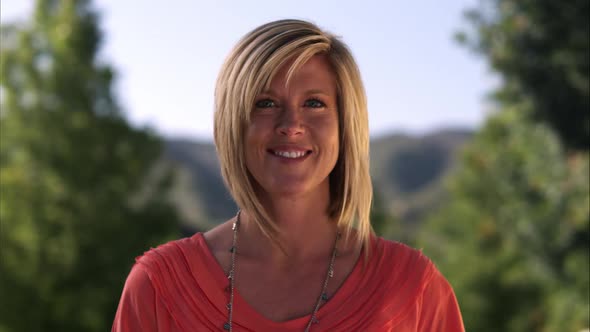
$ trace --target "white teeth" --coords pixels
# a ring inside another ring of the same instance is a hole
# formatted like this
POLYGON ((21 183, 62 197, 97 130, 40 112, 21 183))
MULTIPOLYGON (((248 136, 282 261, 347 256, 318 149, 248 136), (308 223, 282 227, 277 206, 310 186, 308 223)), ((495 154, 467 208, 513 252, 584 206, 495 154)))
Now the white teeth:
POLYGON ((274 154, 282 157, 291 158, 299 158, 305 155, 305 152, 297 151, 299 152, 291 151, 275 151, 274 154))

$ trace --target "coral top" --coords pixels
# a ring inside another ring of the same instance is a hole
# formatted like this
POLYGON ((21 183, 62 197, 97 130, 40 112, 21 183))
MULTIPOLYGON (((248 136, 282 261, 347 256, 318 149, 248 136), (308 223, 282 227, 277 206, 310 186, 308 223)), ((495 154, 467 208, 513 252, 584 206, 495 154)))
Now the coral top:
MULTIPOLYGON (((427 257, 417 251, 402 244, 374 237, 371 242, 372 249, 368 264, 363 266, 364 255, 361 255, 353 270, 334 296, 319 309, 317 316, 320 322, 312 327, 312 331, 440 331, 448 332, 464 331, 461 315, 452 288, 427 257)), ((201 232, 191 237, 170 242, 150 251, 137 258, 125 284, 111 332, 149 331, 222 331, 227 319, 228 287, 230 282, 210 251, 201 232)), ((237 332, 248 331, 303 331, 309 320, 310 315, 283 322, 275 322, 265 318, 248 305, 239 293, 235 292, 234 299, 233 330, 237 332)))

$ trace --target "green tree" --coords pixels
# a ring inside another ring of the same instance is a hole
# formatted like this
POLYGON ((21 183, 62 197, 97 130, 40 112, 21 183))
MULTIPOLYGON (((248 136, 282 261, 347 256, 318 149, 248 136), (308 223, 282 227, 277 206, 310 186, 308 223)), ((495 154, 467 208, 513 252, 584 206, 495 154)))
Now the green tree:
POLYGON ((414 233, 402 224, 398 217, 395 216, 390 207, 389 209, 383 197, 375 183, 373 185, 373 201, 370 214, 371 226, 377 235, 389 239, 402 242, 409 245, 413 245, 415 237, 414 233))
POLYGON ((461 164, 449 181, 449 200, 430 219, 421 235, 420 242, 453 284, 461 305, 467 330, 480 331, 577 331, 589 327, 590 194, 589 141, 590 134, 589 83, 589 0, 559 2, 544 0, 482 0, 479 7, 466 12, 474 30, 458 37, 487 58, 492 67, 502 78, 502 85, 493 96, 499 111, 489 119, 466 150, 461 164))
POLYGON ((509 105, 527 98, 533 105, 531 117, 548 123, 558 134, 569 149, 587 151, 590 146, 590 90, 589 85, 590 63, 590 0, 555 1, 551 0, 480 0, 479 6, 465 13, 473 28, 459 35, 460 39, 467 42, 470 47, 486 57, 493 69, 502 75, 503 83, 496 96, 501 105, 509 105))
POLYGON ((560 141, 548 126, 530 122, 526 116, 528 104, 506 109, 490 118, 465 152, 461 166, 452 177, 449 190, 451 195, 446 205, 431 218, 421 236, 420 243, 453 284, 461 305, 467 331, 578 331, 589 326, 589 234, 590 198, 588 153, 567 154, 560 141))
POLYGON ((1 222, 0 279, 0 331, 104 331, 110 328, 123 283, 135 257, 148 248, 175 236, 178 226, 175 214, 163 197, 166 184, 161 183, 140 195, 149 169, 160 153, 160 140, 147 129, 135 129, 128 124, 112 92, 113 70, 97 57, 102 36, 98 26, 98 16, 87 0, 38 0, 33 19, 28 22, 2 26, 2 40, 0 54, 0 136, 0 218, 1 222))

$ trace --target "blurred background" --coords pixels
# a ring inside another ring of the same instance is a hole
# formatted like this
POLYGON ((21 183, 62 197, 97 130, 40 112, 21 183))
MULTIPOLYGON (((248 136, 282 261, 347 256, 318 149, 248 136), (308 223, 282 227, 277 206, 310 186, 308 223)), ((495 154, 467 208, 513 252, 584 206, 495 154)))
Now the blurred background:
POLYGON ((409 2, 284 1, 217 2, 167 1, 167 7, 153 1, 75 0, 9 0, 1 2, 0 90, 0 331, 109 331, 125 279, 137 255, 164 242, 206 230, 234 215, 236 208, 223 185, 212 140, 213 90, 218 70, 231 48, 246 32, 268 21, 284 18, 305 18, 343 37, 360 65, 368 96, 371 132, 371 166, 375 195, 371 221, 378 234, 422 249, 436 264, 456 290, 467 331, 580 331, 589 328, 590 191, 589 184, 590 108, 589 65, 590 1, 510 0, 461 0, 409 2))

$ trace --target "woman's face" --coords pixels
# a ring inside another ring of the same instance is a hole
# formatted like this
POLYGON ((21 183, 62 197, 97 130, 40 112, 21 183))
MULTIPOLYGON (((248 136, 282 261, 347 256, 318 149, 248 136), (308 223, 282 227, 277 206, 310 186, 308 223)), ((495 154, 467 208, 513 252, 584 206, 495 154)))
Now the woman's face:
POLYGON ((263 191, 271 195, 298 196, 317 193, 322 190, 329 194, 329 175, 337 162, 339 150, 338 116, 336 80, 328 60, 323 56, 317 54, 300 67, 292 76, 288 86, 286 86, 286 76, 291 63, 288 63, 280 69, 271 82, 269 90, 265 91, 257 97, 251 115, 251 121, 246 131, 245 142, 246 166, 263 191))

